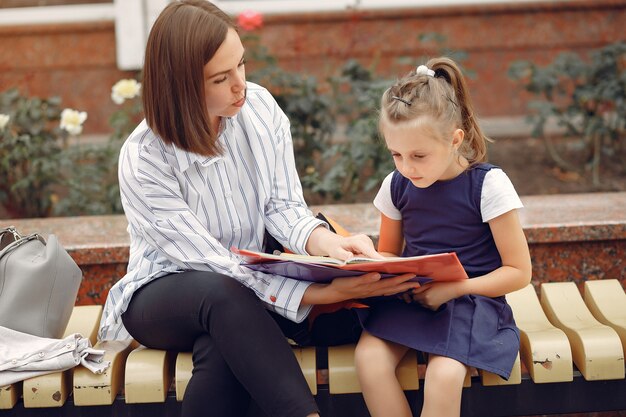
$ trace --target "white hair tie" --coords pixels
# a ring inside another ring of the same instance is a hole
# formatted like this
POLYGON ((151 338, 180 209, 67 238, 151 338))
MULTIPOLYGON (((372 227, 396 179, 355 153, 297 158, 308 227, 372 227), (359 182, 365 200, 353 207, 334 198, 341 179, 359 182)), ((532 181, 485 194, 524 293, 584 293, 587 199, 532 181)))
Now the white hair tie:
POLYGON ((427 66, 423 65, 419 65, 416 69, 416 75, 426 75, 432 77, 436 76, 434 70, 428 68, 427 66))

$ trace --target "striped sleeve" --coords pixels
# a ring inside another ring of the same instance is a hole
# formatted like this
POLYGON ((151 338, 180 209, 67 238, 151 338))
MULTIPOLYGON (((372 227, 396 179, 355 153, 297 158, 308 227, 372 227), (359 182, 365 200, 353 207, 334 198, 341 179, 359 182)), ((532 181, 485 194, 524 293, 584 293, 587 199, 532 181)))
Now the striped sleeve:
POLYGON ((209 270, 231 276, 250 288, 274 311, 294 321, 302 321, 310 310, 311 306, 300 306, 300 302, 309 283, 249 270, 241 266, 239 259, 214 238, 184 200, 179 183, 165 153, 159 152, 157 147, 140 147, 126 156, 120 188, 125 200, 126 213, 133 228, 139 232, 149 245, 182 270, 209 270))
POLYGON ((297 253, 306 254, 306 243, 313 229, 325 223, 313 217, 305 202, 294 158, 293 144, 290 129, 289 121, 277 104, 273 102, 276 107, 275 112, 275 131, 272 136, 276 139, 276 154, 274 172, 274 179, 271 190, 271 197, 265 208, 267 230, 280 241, 282 245, 297 253))

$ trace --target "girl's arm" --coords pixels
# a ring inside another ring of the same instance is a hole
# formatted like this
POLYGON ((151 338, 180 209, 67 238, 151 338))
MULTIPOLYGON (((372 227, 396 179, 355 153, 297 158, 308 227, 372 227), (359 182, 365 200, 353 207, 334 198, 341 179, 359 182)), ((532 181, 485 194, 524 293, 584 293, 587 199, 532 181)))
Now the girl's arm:
POLYGON ((468 280, 464 283, 466 288, 463 294, 477 294, 492 297, 504 295, 522 288, 530 283, 532 271, 531 260, 528 246, 519 218, 517 210, 512 210, 489 221, 489 225, 502 261, 502 266, 494 271, 483 276, 468 280))
POLYGON ((400 256, 402 252, 404 240, 402 230, 402 221, 392 219, 381 213, 381 224, 379 232, 379 237, 378 252, 385 256, 400 256))
POLYGON ((436 309, 442 304, 452 299, 468 294, 475 294, 490 297, 501 296, 524 287, 531 281, 531 260, 527 242, 516 210, 512 210, 489 221, 489 225, 502 261, 502 266, 491 272, 482 276, 455 282, 435 282, 424 285, 420 288, 414 290, 414 300, 431 309, 436 309))

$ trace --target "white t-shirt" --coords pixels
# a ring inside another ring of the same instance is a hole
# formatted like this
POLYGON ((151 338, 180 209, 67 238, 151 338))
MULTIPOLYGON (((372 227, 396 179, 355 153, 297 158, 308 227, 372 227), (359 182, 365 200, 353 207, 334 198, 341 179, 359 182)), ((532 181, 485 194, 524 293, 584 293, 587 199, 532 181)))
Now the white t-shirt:
MULTIPOLYGON (((512 183, 504 171, 498 168, 493 168, 485 174, 481 195, 481 214, 483 222, 488 222, 493 219, 514 209, 522 208, 523 205, 512 183)), ((379 210, 386 216, 394 220, 401 220, 402 217, 400 212, 393 203, 391 195, 391 183, 393 172, 384 179, 380 189, 373 202, 375 206, 379 210)))

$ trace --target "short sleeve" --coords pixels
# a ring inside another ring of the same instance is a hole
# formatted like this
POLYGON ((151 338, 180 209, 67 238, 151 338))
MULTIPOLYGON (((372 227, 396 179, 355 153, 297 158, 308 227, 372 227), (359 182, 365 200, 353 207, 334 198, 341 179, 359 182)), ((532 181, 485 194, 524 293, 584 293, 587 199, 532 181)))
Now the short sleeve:
POLYGON ((512 183, 506 173, 500 169, 494 168, 489 171, 485 176, 481 195, 481 213, 483 222, 488 222, 493 219, 514 209, 522 208, 523 205, 512 183))
POLYGON ((402 218, 400 211, 397 209, 392 200, 391 193, 391 183, 393 175, 393 171, 384 179, 380 189, 377 194, 373 202, 375 207, 383 214, 389 218, 395 220, 401 220, 402 218))

